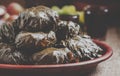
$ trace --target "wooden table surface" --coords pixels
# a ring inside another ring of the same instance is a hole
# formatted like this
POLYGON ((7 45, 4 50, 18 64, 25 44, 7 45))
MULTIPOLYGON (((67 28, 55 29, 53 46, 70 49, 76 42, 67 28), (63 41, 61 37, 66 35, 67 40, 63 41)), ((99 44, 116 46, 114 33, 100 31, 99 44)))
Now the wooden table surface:
POLYGON ((100 63, 97 67, 95 71, 88 75, 86 76, 120 76, 120 27, 109 27, 107 33, 105 42, 112 47, 113 51, 113 53, 112 57, 104 62, 100 63))

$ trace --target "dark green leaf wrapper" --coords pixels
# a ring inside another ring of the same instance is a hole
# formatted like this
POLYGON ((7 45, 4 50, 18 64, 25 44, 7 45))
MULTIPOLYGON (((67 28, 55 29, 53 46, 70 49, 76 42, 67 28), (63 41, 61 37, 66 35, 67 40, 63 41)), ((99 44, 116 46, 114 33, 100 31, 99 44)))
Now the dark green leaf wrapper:
POLYGON ((57 26, 57 23, 59 19, 59 16, 56 11, 51 10, 51 9, 44 6, 37 6, 39 7, 34 7, 27 9, 19 15, 18 19, 16 19, 13 23, 16 28, 17 26, 19 30, 33 32, 43 31, 44 32, 48 32, 52 30, 55 31, 57 26))
POLYGON ((13 27, 12 24, 7 23, 0 26, 0 42, 10 43, 14 42, 15 38, 15 32, 13 27))
POLYGON ((94 43, 90 37, 81 33, 82 31, 79 24, 75 23, 71 21, 63 21, 59 19, 59 15, 54 11, 47 7, 43 6, 38 6, 36 7, 35 7, 27 9, 20 14, 18 18, 10 24, 5 24, 0 26, 0 63, 5 64, 20 64, 18 65, 25 64, 57 64, 74 63, 82 61, 94 59, 99 57, 102 56, 103 52, 103 50, 98 46, 94 43))
POLYGON ((14 46, 3 43, 0 43, 0 63, 5 64, 28 64, 28 60, 26 58, 23 54, 16 50, 15 51, 15 47, 14 46))
POLYGON ((53 46, 56 42, 56 37, 54 32, 52 31, 48 32, 50 33, 37 32, 37 33, 24 32, 20 32, 22 33, 18 34, 15 40, 15 44, 17 49, 18 49, 22 52, 27 54, 30 55, 36 52, 46 48, 49 47, 53 46))

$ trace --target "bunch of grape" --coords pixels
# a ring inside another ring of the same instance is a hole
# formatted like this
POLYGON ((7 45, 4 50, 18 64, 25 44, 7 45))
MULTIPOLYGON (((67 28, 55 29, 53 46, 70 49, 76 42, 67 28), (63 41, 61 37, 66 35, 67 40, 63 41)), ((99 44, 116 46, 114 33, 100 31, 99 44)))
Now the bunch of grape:
POLYGON ((58 12, 59 15, 79 15, 79 22, 84 23, 85 22, 84 15, 84 11, 79 11, 75 9, 77 8, 73 5, 67 5, 63 6, 62 8, 60 8, 57 6, 53 6, 52 9, 58 12))
POLYGON ((4 5, 0 5, 0 25, 3 25, 1 24, 9 21, 12 21, 18 18, 19 13, 23 11, 24 9, 20 4, 13 2, 11 3, 6 7, 4 5))

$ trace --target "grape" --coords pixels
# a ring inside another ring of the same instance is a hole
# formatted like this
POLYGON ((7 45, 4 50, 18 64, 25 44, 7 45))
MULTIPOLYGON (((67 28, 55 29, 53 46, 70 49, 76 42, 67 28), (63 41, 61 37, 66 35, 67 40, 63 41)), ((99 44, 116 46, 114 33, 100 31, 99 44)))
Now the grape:
POLYGON ((59 7, 55 6, 53 6, 52 9, 56 11, 59 11, 61 9, 59 7))
POLYGON ((58 7, 57 6, 53 6, 52 9, 58 12, 58 14, 63 14, 64 13, 63 10, 62 10, 58 7))
POLYGON ((79 21, 82 23, 86 22, 85 21, 85 16, 84 18, 85 14, 84 11, 78 11, 77 13, 79 16, 79 21))
POLYGON ((62 8, 63 12, 63 14, 69 14, 74 15, 76 13, 76 9, 75 6, 71 5, 69 6, 65 6, 62 8))

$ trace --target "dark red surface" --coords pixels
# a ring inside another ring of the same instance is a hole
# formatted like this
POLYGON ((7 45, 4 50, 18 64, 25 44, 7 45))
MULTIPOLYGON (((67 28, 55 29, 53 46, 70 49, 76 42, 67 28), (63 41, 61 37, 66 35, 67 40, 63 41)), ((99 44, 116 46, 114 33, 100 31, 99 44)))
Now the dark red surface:
POLYGON ((16 65, 4 64, 0 64, 0 74, 4 75, 5 76, 18 76, 25 75, 29 76, 27 75, 31 76, 38 75, 36 76, 41 75, 55 75, 60 74, 58 75, 62 74, 63 76, 65 75, 69 75, 80 73, 82 74, 83 73, 89 72, 95 69, 98 63, 99 63, 106 60, 106 59, 110 58, 111 54, 112 56, 112 51, 111 47, 110 47, 106 44, 103 42, 97 40, 93 40, 95 43, 105 50, 105 53, 102 57, 94 59, 95 60, 91 60, 78 63, 65 64, 49 65, 16 65), (75 73, 76 71, 78 73, 75 73), (72 74, 70 74, 71 72, 72 74))

